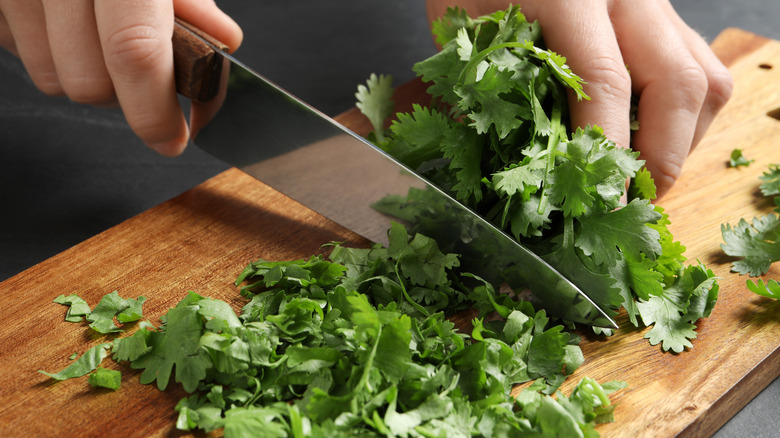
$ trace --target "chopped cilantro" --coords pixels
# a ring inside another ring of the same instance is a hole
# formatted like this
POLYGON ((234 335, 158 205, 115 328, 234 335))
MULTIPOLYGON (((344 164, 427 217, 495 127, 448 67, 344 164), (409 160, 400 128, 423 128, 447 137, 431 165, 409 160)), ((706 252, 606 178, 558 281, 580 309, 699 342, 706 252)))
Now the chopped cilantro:
POLYGON ((121 385, 121 372, 118 370, 112 370, 99 367, 88 377, 88 383, 94 387, 99 388, 105 388, 113 390, 118 390, 121 385))
POLYGON ((744 155, 742 149, 736 148, 730 153, 729 167, 747 166, 755 160, 748 160, 744 155))
POLYGON ((63 295, 60 295, 54 299, 54 302, 60 304, 69 306, 68 310, 66 313, 65 320, 69 322, 81 322, 85 316, 90 314, 91 310, 88 304, 76 294, 72 294, 67 296, 63 295))
POLYGON ((57 380, 65 380, 83 376, 95 370, 108 354, 108 350, 111 345, 110 341, 96 345, 88 350, 71 364, 64 369, 56 373, 51 373, 43 371, 38 372, 57 380))
MULTIPOLYGON (((578 339, 527 302, 497 292, 491 284, 459 270, 458 255, 441 251, 434 240, 419 234, 409 235, 406 228, 396 223, 390 228, 388 247, 350 248, 331 243, 329 256, 318 255, 306 260, 273 262, 262 260, 249 264, 236 281, 247 301, 238 314, 225 302, 190 293, 164 315, 158 328, 143 320, 134 334, 113 340, 113 359, 142 370, 141 383, 156 383, 160 391, 169 387, 171 375, 191 394, 178 402, 176 428, 209 432, 219 429, 226 436, 293 436, 303 433, 325 436, 470 436, 477 432, 488 437, 505 433, 563 435, 580 429, 595 437, 595 424, 614 420, 608 393, 626 386, 619 381, 602 385, 584 378, 568 397, 556 390, 584 361, 578 339), (468 306, 477 309, 470 335, 460 332, 447 317, 468 306), (511 393, 516 384, 534 381, 516 399, 511 393)), ((89 374, 90 385, 118 389, 122 377, 116 372, 98 367, 112 343, 103 343, 52 378, 63 379, 89 374)))

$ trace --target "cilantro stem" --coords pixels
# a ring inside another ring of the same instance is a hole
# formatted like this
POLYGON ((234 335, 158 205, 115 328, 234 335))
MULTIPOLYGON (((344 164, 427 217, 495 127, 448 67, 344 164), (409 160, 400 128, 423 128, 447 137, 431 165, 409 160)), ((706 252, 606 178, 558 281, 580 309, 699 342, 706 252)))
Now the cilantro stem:
POLYGON ((564 219, 564 226, 562 246, 564 248, 568 248, 573 247, 574 243, 574 232, 573 221, 574 221, 573 217, 567 216, 564 219))
MULTIPOLYGON (((551 125, 551 132, 548 138, 547 149, 547 164, 542 183, 542 190, 540 197, 539 205, 537 210, 538 214, 543 215, 546 209, 548 197, 547 194, 547 180, 554 167, 556 155, 555 153, 560 139, 566 136, 565 129, 562 125, 561 120, 563 112, 563 103, 561 98, 555 98, 553 105, 550 119, 551 125)), ((558 93, 557 89, 553 89, 553 95, 558 93)))
MULTIPOLYGON (((371 370, 376 354, 379 342, 382 332, 382 327, 380 323, 377 331, 376 338, 374 341, 373 345, 365 364, 360 380, 354 388, 351 394, 355 394, 361 391, 364 387, 368 387, 369 391, 373 391, 368 381, 371 370)), ((357 399, 354 397, 353 401, 357 399)))
POLYGON ((405 298, 408 302, 426 317, 430 317, 430 313, 422 306, 418 303, 413 300, 408 293, 403 283, 402 277, 399 272, 398 263, 394 265, 395 274, 398 279, 398 283, 405 298))
POLYGON ((457 83, 462 84, 467 73, 473 69, 488 56, 492 52, 499 49, 520 48, 528 50, 528 45, 534 46, 529 42, 522 43, 518 42, 507 42, 504 43, 493 45, 484 49, 471 58, 461 71, 457 83))

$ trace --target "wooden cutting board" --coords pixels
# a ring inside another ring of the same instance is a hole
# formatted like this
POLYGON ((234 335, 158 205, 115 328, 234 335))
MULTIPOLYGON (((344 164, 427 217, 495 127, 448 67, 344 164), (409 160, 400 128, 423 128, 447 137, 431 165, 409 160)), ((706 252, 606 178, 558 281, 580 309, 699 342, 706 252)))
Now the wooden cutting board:
MULTIPOLYGON (((65 308, 50 302, 59 294, 78 293, 94 306, 101 296, 117 289, 122 297, 146 296, 145 313, 153 322, 190 290, 239 305, 243 302, 232 283, 245 264, 258 258, 277 260, 304 258, 318 252, 321 244, 336 240, 352 245, 368 245, 364 239, 332 223, 233 168, 179 196, 86 241, 0 284, 0 436, 176 436, 174 405, 185 394, 179 389, 162 393, 153 386, 138 384, 139 373, 123 366, 122 390, 115 392, 91 389, 83 378, 54 383, 36 370, 58 371, 68 365, 71 353, 81 353, 101 340, 91 337, 84 325, 63 322, 65 308)), ((678 184, 660 203, 671 216, 673 233, 686 247, 689 260, 700 259, 721 278, 720 299, 711 317, 700 323, 693 349, 678 355, 662 352, 642 338, 648 329, 623 328, 610 338, 588 338, 581 344, 587 362, 574 374, 565 390, 585 375, 601 381, 616 379, 627 381, 629 387, 614 395, 616 423, 600 425, 601 436, 705 436, 713 433, 780 373, 780 303, 747 292, 745 278, 729 273, 730 260, 720 252, 720 224, 769 212, 773 206, 757 194, 758 178, 770 163, 780 163, 780 122, 766 114, 780 107, 780 43, 730 28, 718 37, 712 46, 732 70, 736 83, 733 98, 715 121, 709 133, 690 158, 678 184), (741 148, 756 161, 746 168, 732 169, 725 165, 733 148, 741 148)), ((419 81, 400 87, 396 101, 400 109, 425 92, 419 81)), ((360 134, 369 129, 366 120, 352 110, 338 119, 360 134)), ((779 279, 776 266, 767 277, 779 279)), ((109 359, 103 365, 117 367, 109 359)))

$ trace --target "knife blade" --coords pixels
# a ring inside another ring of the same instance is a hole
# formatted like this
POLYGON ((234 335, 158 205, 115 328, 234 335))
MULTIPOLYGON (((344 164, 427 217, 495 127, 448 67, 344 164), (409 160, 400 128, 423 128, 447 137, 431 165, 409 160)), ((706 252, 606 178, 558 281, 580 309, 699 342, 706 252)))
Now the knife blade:
POLYGON ((543 259, 373 144, 274 84, 227 53, 225 47, 199 30, 178 19, 174 35, 174 47, 177 90, 197 103, 202 117, 193 120, 194 144, 215 157, 245 172, 317 213, 374 242, 386 244, 391 223, 395 221, 435 239, 442 249, 461 254, 461 268, 495 284, 506 283, 514 290, 530 291, 530 299, 550 314, 569 321, 602 327, 616 328, 613 309, 602 309, 587 294, 543 259), (389 199, 426 208, 423 214, 407 217, 400 211, 389 214, 380 207, 389 199))

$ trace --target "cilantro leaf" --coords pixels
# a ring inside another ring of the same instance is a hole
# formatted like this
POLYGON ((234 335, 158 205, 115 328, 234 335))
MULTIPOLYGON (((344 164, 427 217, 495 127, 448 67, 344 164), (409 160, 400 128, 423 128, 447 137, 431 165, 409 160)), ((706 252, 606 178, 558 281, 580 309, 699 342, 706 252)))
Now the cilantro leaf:
POLYGON ((69 306, 69 307, 66 313, 65 320, 69 322, 78 322, 82 321, 83 317, 89 315, 91 312, 89 305, 81 298, 77 294, 72 294, 67 296, 61 295, 55 298, 53 302, 64 305, 69 306))
POLYGON ((776 280, 770 279, 765 283, 760 278, 757 282, 752 280, 747 280, 747 288, 752 292, 761 296, 776 299, 780 299, 780 284, 776 280))
POLYGON ((64 369, 56 373, 51 373, 43 371, 38 372, 57 380, 64 380, 83 376, 95 370, 108 354, 108 350, 111 346, 111 342, 96 345, 88 350, 71 364, 64 369))
POLYGON ((105 388, 113 390, 118 390, 121 385, 121 372, 118 370, 112 370, 99 367, 88 377, 88 382, 91 386, 99 388, 105 388))
POLYGON ((602 214, 588 216, 580 220, 581 232, 574 244, 587 255, 592 257, 597 264, 606 264, 612 267, 619 259, 618 249, 630 256, 634 260, 640 260, 643 255, 651 259, 655 259, 657 254, 661 253, 660 236, 658 231, 645 225, 661 219, 661 215, 657 213, 648 200, 635 199, 623 208, 602 214))
POLYGON ((441 146, 442 155, 450 160, 449 167, 457 178, 457 182, 452 188, 458 198, 468 202, 473 199, 474 204, 479 202, 483 199, 482 186, 482 155, 484 148, 483 139, 472 130, 468 129, 463 124, 456 124, 444 133, 441 146))
POLYGON ((686 348, 692 348, 690 340, 696 337, 694 321, 709 315, 717 300, 718 287, 713 273, 702 266, 688 266, 675 283, 658 296, 652 296, 647 300, 641 300, 636 304, 644 323, 653 327, 645 336, 653 346, 662 343, 662 349, 680 353, 686 348))
POLYGON ((132 369, 143 369, 140 379, 141 383, 147 384, 156 381, 158 389, 163 390, 168 386, 170 377, 175 367, 175 381, 180 382, 186 391, 193 392, 201 379, 203 379, 210 364, 206 353, 200 350, 199 343, 203 325, 202 319, 199 314, 199 305, 184 305, 180 305, 169 310, 166 314, 165 332, 155 331, 150 333, 146 344, 151 348, 148 352, 131 363, 132 369))
POLYGON ((384 125, 385 120, 394 112, 392 79, 391 76, 371 74, 365 85, 359 85, 355 96, 357 101, 356 106, 370 121, 377 136, 380 143, 383 139, 384 125))
POLYGON ((115 316, 119 322, 125 323, 136 321, 141 318, 142 310, 142 305, 146 298, 141 296, 136 299, 126 299, 119 297, 117 290, 102 297, 100 301, 87 317, 91 328, 100 333, 112 333, 123 331, 115 325, 113 320, 115 316))
POLYGON ((760 189, 763 195, 766 196, 780 195, 780 165, 776 164, 770 164, 768 170, 764 172, 760 178, 760 179, 765 182, 760 185, 760 189))
POLYGON ((639 198, 652 200, 656 198, 656 188, 650 172, 646 167, 643 167, 638 170, 631 182, 629 189, 629 199, 639 198))
POLYGON ((390 144, 383 145, 386 151, 412 168, 417 168, 423 163, 439 156, 443 139, 446 134, 450 129, 450 121, 446 116, 435 110, 422 107, 414 103, 412 114, 402 113, 398 114, 397 119, 392 122, 391 129, 394 141, 390 144))
POLYGON ((138 330, 130 336, 115 339, 112 346, 113 359, 117 361, 133 361, 148 352, 151 348, 147 343, 150 333, 150 329, 155 328, 147 322, 142 322, 138 330))
POLYGON ((499 139, 504 138, 513 130, 517 128, 522 124, 522 120, 517 116, 527 118, 531 115, 529 109, 523 106, 504 99, 500 95, 508 91, 514 87, 513 72, 505 70, 500 70, 495 66, 490 66, 476 82, 457 85, 454 89, 456 94, 460 97, 459 106, 465 111, 469 112, 470 124, 475 128, 477 133, 483 134, 488 132, 491 126, 495 127, 499 139))
POLYGON ((736 148, 732 150, 730 155, 729 166, 732 167, 747 166, 755 160, 748 160, 744 155, 742 149, 736 148))
POLYGON ((754 218, 750 224, 745 219, 741 219, 735 226, 728 224, 721 225, 721 231, 724 242, 721 247, 727 255, 742 258, 732 263, 732 271, 743 275, 758 276, 765 274, 773 262, 780 260, 780 218, 774 214, 770 214, 754 218))

